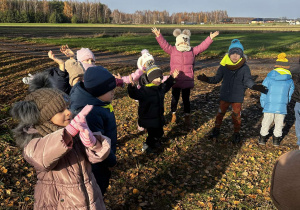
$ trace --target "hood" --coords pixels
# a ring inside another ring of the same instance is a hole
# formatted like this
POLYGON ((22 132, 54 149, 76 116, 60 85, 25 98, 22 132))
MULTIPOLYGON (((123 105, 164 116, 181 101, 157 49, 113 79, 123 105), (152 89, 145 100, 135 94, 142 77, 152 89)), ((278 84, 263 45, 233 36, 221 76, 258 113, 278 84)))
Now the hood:
POLYGON ((288 70, 281 68, 277 68, 273 70, 269 73, 268 73, 267 77, 268 77, 275 80, 282 81, 288 80, 292 78, 292 76, 289 70, 288 70))
POLYGON ((16 141, 16 143, 19 147, 23 149, 31 140, 35 138, 42 137, 38 132, 36 129, 31 126, 27 125, 23 123, 20 123, 17 127, 13 129, 13 135, 16 141))
POLYGON ((79 82, 75 84, 70 93, 71 103, 70 105, 72 113, 76 113, 73 111, 77 110, 81 110, 86 104, 97 106, 104 106, 110 103, 108 102, 104 102, 93 96, 84 89, 84 87, 83 82, 79 82))

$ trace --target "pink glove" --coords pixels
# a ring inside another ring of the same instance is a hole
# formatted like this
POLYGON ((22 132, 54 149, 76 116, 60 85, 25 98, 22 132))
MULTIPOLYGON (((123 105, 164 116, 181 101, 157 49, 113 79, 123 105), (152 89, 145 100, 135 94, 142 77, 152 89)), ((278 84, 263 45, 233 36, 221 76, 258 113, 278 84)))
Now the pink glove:
POLYGON ((73 137, 79 132, 79 128, 80 124, 86 124, 86 117, 92 109, 93 107, 93 105, 86 105, 75 117, 70 123, 70 124, 65 127, 65 128, 73 137))
POLYGON ((95 146, 97 140, 96 139, 92 132, 89 128, 86 123, 81 123, 77 125, 79 126, 78 127, 80 131, 79 135, 81 140, 84 145, 84 146, 89 147, 91 147, 95 146))

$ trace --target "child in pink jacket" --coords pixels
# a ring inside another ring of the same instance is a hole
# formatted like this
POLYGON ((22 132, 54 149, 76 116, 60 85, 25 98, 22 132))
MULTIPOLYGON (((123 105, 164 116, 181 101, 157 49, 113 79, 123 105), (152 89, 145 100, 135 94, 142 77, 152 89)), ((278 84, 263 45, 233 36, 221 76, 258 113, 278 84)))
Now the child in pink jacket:
MULTIPOLYGON (((73 120, 71 113, 68 109, 69 101, 68 96, 63 92, 57 89, 38 86, 41 81, 35 85, 35 91, 31 87, 32 92, 26 96, 24 100, 13 105, 11 112, 12 116, 19 120, 19 124, 13 131, 14 136, 17 144, 23 151, 24 159, 35 168, 37 176, 37 181, 34 192, 34 209, 77 209, 106 210, 101 191, 96 181, 91 169, 91 163, 95 163, 103 161, 110 154, 110 139, 103 136, 100 132, 96 133, 91 132, 85 120, 86 116, 94 107, 88 104, 73 120)), ((40 77, 34 77, 29 85, 32 85, 40 77)))
POLYGON ((200 45, 193 47, 190 46, 190 38, 191 34, 189 30, 186 29, 182 31, 179 29, 174 30, 173 34, 176 38, 175 46, 172 46, 166 41, 157 28, 152 28, 152 32, 156 35, 156 39, 160 46, 164 51, 170 55, 170 74, 173 74, 176 68, 180 73, 176 79, 176 83, 172 88, 172 97, 171 106, 172 118, 171 122, 174 123, 176 122, 176 113, 178 101, 180 96, 180 92, 182 92, 182 98, 184 106, 185 120, 185 124, 189 129, 191 125, 190 112, 190 91, 194 86, 194 69, 195 57, 200 53, 204 51, 209 47, 212 42, 213 38, 219 35, 219 31, 210 34, 200 45))

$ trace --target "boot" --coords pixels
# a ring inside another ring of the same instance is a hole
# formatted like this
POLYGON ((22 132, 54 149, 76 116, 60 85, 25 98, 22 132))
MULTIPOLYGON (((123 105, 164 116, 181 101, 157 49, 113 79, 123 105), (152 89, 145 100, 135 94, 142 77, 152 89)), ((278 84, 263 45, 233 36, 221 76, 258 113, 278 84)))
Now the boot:
POLYGON ((172 112, 172 116, 171 123, 176 123, 176 113, 174 112, 172 112))
POLYGON ((234 144, 238 144, 241 140, 240 133, 236 132, 234 132, 232 136, 232 141, 234 144))
POLYGON ((190 114, 185 114, 184 119, 185 117, 185 124, 186 128, 190 129, 191 125, 191 118, 190 114))
POLYGON ((282 137, 275 137, 273 134, 273 145, 276 146, 280 146, 281 138, 282 137))
POLYGON ((265 145, 267 141, 267 136, 264 136, 260 135, 259 140, 259 144, 261 145, 265 145))
POLYGON ((220 128, 218 128, 214 127, 212 131, 212 132, 209 137, 212 138, 217 138, 220 134, 220 128))

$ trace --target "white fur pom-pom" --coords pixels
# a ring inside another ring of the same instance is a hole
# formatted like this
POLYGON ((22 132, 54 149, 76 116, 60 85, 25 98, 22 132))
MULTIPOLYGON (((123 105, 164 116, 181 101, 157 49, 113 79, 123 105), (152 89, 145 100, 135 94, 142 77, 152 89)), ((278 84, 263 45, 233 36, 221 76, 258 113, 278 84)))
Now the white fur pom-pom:
POLYGON ((173 31, 173 35, 176 37, 181 34, 181 30, 180 29, 176 29, 173 31))
POLYGON ((186 29, 184 29, 182 33, 190 37, 191 35, 191 34, 190 30, 186 29))
POLYGON ((141 52, 142 55, 146 53, 150 53, 149 52, 147 49, 143 49, 141 52))

